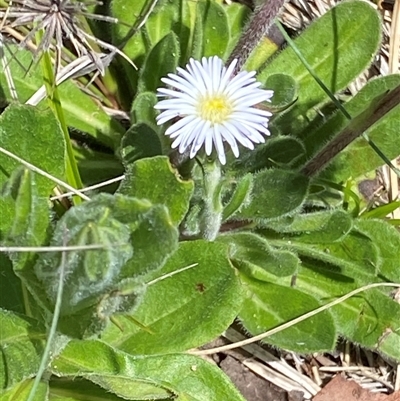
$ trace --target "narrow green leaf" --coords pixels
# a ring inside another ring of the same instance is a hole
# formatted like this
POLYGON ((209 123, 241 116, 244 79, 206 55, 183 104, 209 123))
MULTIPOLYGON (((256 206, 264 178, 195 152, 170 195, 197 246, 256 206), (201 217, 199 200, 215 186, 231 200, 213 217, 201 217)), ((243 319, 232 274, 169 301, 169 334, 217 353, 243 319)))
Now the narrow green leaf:
POLYGON ((254 175, 253 191, 251 195, 251 201, 236 215, 241 218, 245 218, 263 220, 281 217, 291 214, 299 210, 305 199, 308 189, 308 178, 293 172, 276 169, 270 170, 264 170, 254 175))
POLYGON ((188 55, 193 58, 197 60, 201 59, 204 37, 204 31, 203 27, 202 16, 200 12, 200 5, 199 7, 200 2, 188 2, 191 12, 193 16, 193 22, 194 20, 192 31, 193 31, 191 45, 188 51, 188 55))
POLYGON ((203 344, 218 336, 232 323, 240 308, 242 301, 242 289, 236 273, 228 259, 227 247, 223 244, 207 242, 201 240, 181 243, 179 249, 167 262, 161 271, 151 275, 148 279, 165 278, 149 286, 141 304, 134 314, 134 318, 149 329, 144 330, 122 316, 117 319, 123 328, 123 332, 110 325, 101 338, 113 346, 132 354, 138 355, 145 354, 168 353, 186 350, 203 344), (194 266, 169 278, 170 273, 194 264, 194 266))
POLYGON ((180 223, 186 214, 189 208, 189 204, 194 186, 192 181, 184 181, 179 177, 179 173, 171 165, 167 156, 163 156, 156 157, 139 160, 128 166, 125 175, 125 180, 122 182, 118 192, 129 196, 146 198, 154 204, 163 204, 168 208, 172 221, 176 226, 180 223))
POLYGON ((44 341, 46 337, 46 331, 36 320, 1 309, 0 310, 0 347, 2 357, 0 361, 0 389, 10 388, 14 386, 18 383, 34 375, 38 369, 44 347, 44 341))
POLYGON ((200 358, 191 355, 175 354, 135 358, 97 341, 86 341, 80 342, 72 341, 66 348, 61 355, 52 362, 52 370, 56 375, 74 377, 85 377, 103 386, 110 392, 125 394, 126 387, 133 390, 124 397, 130 400, 151 398, 154 394, 160 396, 163 389, 165 398, 172 396, 187 401, 219 401, 223 400, 238 401, 245 401, 220 369, 200 358), (99 358, 88 358, 88 355, 99 355, 99 358), (141 384, 146 384, 148 388, 143 391, 141 384), (154 392, 150 392, 152 386, 154 392))
MULTIPOLYGON (((295 44, 319 77, 333 93, 340 91, 356 78, 371 62, 374 55, 379 47, 381 39, 381 24, 379 16, 372 6, 365 2, 355 1, 346 1, 337 5, 312 24, 295 40, 295 44)), ((308 72, 291 48, 287 47, 261 72, 258 78, 261 82, 265 82, 269 76, 283 72, 296 80, 299 89, 297 103, 279 119, 274 121, 273 126, 284 133, 296 134, 308 125, 318 112, 312 108, 328 100, 327 96, 308 72)))
POLYGON ((252 188, 253 177, 250 173, 239 179, 234 190, 232 195, 228 203, 224 207, 222 221, 225 221, 241 208, 249 199, 252 188))
MULTIPOLYGON (((250 295, 245 300, 239 316, 245 328, 255 335, 266 331, 319 307, 320 303, 312 296, 293 288, 253 280, 246 278, 246 284, 250 295)), ((282 348, 304 353, 318 352, 332 350, 336 344, 337 338, 335 324, 332 316, 328 310, 265 339, 264 341, 282 348)))
POLYGON ((168 73, 175 72, 179 62, 180 52, 178 39, 174 33, 172 31, 164 37, 152 48, 145 61, 139 77, 138 87, 140 92, 147 91, 156 92, 156 90, 161 84, 161 78, 167 76, 168 73))

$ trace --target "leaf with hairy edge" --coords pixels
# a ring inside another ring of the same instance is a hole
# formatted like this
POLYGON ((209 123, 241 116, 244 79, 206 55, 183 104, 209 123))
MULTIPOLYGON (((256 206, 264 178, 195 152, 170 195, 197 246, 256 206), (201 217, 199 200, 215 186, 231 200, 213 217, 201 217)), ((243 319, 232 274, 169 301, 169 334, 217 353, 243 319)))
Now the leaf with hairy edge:
POLYGON ((219 401, 223 400, 236 401, 245 401, 220 369, 200 358, 191 355, 179 354, 161 355, 136 358, 98 341, 71 341, 59 357, 52 361, 52 372, 58 376, 71 377, 83 377, 99 385, 109 391, 127 400, 173 398, 184 401, 219 401), (101 358, 88 358, 88 355, 101 355, 101 358))
POLYGON ((349 233, 353 226, 353 222, 351 217, 347 212, 340 210, 334 211, 318 212, 306 214, 301 214, 291 217, 285 218, 267 223, 267 227, 277 232, 285 234, 285 238, 305 243, 318 244, 325 243, 329 244, 341 240, 349 233))
MULTIPOLYGON (((318 76, 331 92, 335 93, 347 87, 371 62, 380 45, 381 39, 381 22, 378 14, 371 5, 365 2, 357 1, 346 1, 337 5, 312 24, 295 41, 296 46, 318 76)), ((298 85, 298 100, 293 107, 270 125, 282 133, 295 135, 302 131, 317 114, 315 107, 329 100, 327 95, 306 69, 291 47, 287 47, 262 70, 258 78, 261 82, 265 82, 269 76, 282 72, 294 78, 298 85)))
POLYGON ((276 169, 264 170, 254 174, 253 189, 250 198, 250 202, 234 217, 249 219, 256 219, 259 221, 281 217, 292 214, 299 210, 305 200, 308 190, 309 180, 304 176, 294 172, 276 169))
MULTIPOLYGON (((230 257, 235 265, 240 271, 243 267, 248 271, 261 269, 278 277, 290 276, 295 274, 300 264, 299 258, 292 252, 273 249, 264 238, 256 234, 248 232, 241 233, 229 233, 219 236, 217 241, 225 243, 230 245, 230 257)), ((258 272, 254 272, 256 278, 258 272)))
MULTIPOLYGON (((239 317, 245 327, 252 335, 256 335, 278 326, 317 308, 321 305, 315 297, 293 288, 278 285, 254 280, 244 277, 249 294, 245 300, 239 317)), ((268 343, 297 352, 306 353, 326 351, 334 349, 337 339, 337 334, 334 319, 328 310, 310 318, 264 340, 268 343)))
POLYGON ((295 163, 305 154, 306 150, 304 144, 299 139, 288 136, 276 136, 269 139, 265 143, 258 146, 253 150, 244 150, 238 159, 233 164, 233 169, 242 172, 250 172, 255 173, 266 168, 274 168, 278 166, 284 167, 287 166, 289 167, 295 163))
POLYGON ((179 248, 170 258, 162 270, 148 277, 146 281, 156 278, 165 278, 148 286, 142 302, 134 314, 134 318, 147 328, 147 330, 139 327, 130 321, 129 317, 117 317, 124 332, 110 325, 107 330, 102 336, 102 340, 128 353, 139 355, 144 354, 167 353, 181 351, 196 347, 210 341, 222 333, 234 320, 240 308, 243 299, 242 288, 236 273, 229 261, 227 248, 225 244, 208 242, 201 240, 181 243, 179 248), (169 278, 169 274, 193 264, 197 264, 187 270, 178 273, 169 278))
POLYGON ((194 185, 192 181, 183 181, 179 176, 179 174, 171 165, 167 156, 163 156, 156 157, 138 160, 133 164, 129 165, 125 174, 125 180, 122 182, 118 192, 125 195, 145 198, 149 200, 154 204, 163 204, 168 208, 172 221, 176 226, 180 223, 186 214, 189 208, 189 203, 193 190, 194 185))
POLYGON ((13 387, 18 383, 32 376, 37 372, 44 348, 44 341, 46 338, 46 330, 39 322, 33 319, 7 311, 0 309, 0 347, 2 356, 0 360, 0 389, 5 389, 13 387))
POLYGON ((156 117, 157 113, 154 107, 158 100, 156 94, 152 92, 143 92, 139 93, 132 104, 130 115, 132 124, 145 123, 151 126, 153 129, 158 130, 159 128, 156 124, 156 117))
MULTIPOLYGON (((58 223, 51 242, 53 246, 62 245, 66 236, 69 245, 103 245, 105 249, 73 251, 68 252, 64 275, 65 279, 62 308, 62 315, 70 315, 93 305, 124 277, 136 277, 144 273, 160 268, 166 259, 177 247, 177 230, 173 226, 167 211, 163 206, 153 205, 146 200, 141 200, 117 194, 115 195, 99 194, 90 201, 69 210, 58 223)), ((45 286, 49 299, 55 303, 60 276, 61 252, 49 252, 41 255, 35 266, 35 274, 45 286)))

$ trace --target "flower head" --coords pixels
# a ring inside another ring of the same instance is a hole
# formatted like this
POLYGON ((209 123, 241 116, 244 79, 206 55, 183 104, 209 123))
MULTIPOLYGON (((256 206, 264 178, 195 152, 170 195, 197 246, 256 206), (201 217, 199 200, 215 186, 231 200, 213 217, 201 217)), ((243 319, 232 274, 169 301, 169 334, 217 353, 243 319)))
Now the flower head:
POLYGON ((161 100, 155 105, 156 109, 163 110, 157 117, 158 126, 177 117, 180 119, 166 130, 165 134, 173 139, 172 148, 178 148, 179 152, 183 153, 190 148, 190 157, 193 158, 204 144, 206 154, 210 155, 214 146, 221 164, 226 164, 224 142, 230 145, 235 157, 239 156, 238 142, 249 149, 254 149, 254 143, 261 143, 265 141, 264 135, 270 135, 268 128, 268 119, 272 113, 253 107, 259 103, 265 101, 270 101, 274 91, 260 89, 261 84, 254 79, 255 72, 247 72, 243 71, 234 76, 233 73, 237 60, 233 61, 228 67, 224 66, 222 61, 218 56, 207 58, 203 57, 201 62, 191 59, 185 69, 178 68, 178 74, 168 74, 168 78, 163 78, 162 81, 174 89, 158 88, 158 95, 169 99, 161 100))

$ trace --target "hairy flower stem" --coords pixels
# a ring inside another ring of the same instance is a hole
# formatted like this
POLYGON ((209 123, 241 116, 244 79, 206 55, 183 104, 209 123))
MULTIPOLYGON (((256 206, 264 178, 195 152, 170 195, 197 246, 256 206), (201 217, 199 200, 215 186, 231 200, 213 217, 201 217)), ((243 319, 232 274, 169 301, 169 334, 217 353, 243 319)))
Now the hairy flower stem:
POLYGON ((234 72, 235 73, 240 71, 250 54, 258 44, 263 37, 268 31, 270 27, 284 5, 289 0, 263 0, 262 4, 256 7, 249 23, 230 56, 227 62, 228 65, 235 59, 239 59, 234 72))
POLYGON ((222 213, 223 209, 220 197, 221 189, 221 172, 220 163, 217 161, 208 161, 203 165, 204 177, 204 192, 205 194, 203 207, 200 219, 200 229, 201 237, 212 242, 217 236, 220 229, 222 218, 222 213))
MULTIPOLYGON (((388 113, 395 107, 400 104, 400 85, 394 89, 375 100, 369 108, 353 119, 345 129, 340 133, 329 143, 314 157, 302 168, 301 172, 308 177, 312 177, 322 169, 341 151, 373 125, 388 113)), ((399 175, 399 171, 395 172, 399 175)))

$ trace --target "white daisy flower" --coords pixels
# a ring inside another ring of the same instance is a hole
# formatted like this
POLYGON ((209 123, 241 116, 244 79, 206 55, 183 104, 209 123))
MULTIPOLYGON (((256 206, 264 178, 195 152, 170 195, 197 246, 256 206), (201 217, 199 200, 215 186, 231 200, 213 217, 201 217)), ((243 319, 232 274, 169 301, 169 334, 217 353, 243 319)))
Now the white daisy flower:
POLYGON ((259 103, 270 100, 273 95, 273 91, 260 89, 261 84, 254 77, 256 73, 243 71, 232 76, 237 60, 235 60, 226 68, 219 57, 215 56, 207 58, 203 57, 201 62, 191 58, 185 69, 178 68, 178 74, 168 74, 168 78, 162 78, 161 81, 174 89, 158 88, 157 95, 168 99, 159 101, 154 107, 163 111, 156 117, 158 126, 178 117, 179 119, 166 130, 165 134, 173 139, 172 148, 178 148, 179 152, 183 153, 190 148, 190 158, 193 158, 205 143, 205 153, 210 156, 214 146, 221 164, 226 164, 224 142, 229 143, 235 157, 239 156, 238 142, 249 149, 254 149, 254 143, 264 143, 264 135, 270 135, 268 128, 268 120, 272 113, 252 107, 259 103))

